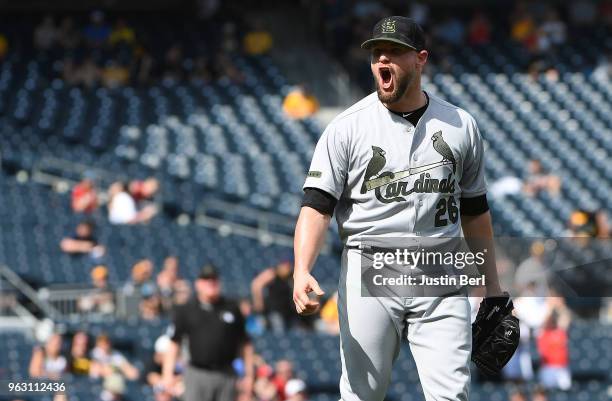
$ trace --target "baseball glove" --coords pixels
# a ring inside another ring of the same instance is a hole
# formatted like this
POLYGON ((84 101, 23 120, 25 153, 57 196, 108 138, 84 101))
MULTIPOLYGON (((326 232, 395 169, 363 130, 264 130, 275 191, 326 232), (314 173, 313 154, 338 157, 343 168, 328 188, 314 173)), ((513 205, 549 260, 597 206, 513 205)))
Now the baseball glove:
POLYGON ((504 296, 486 298, 482 301, 476 318, 472 326, 473 345, 471 358, 480 371, 488 375, 497 375, 508 362, 518 347, 520 334, 519 321, 516 317, 512 315, 513 303, 508 294, 504 292, 504 296))

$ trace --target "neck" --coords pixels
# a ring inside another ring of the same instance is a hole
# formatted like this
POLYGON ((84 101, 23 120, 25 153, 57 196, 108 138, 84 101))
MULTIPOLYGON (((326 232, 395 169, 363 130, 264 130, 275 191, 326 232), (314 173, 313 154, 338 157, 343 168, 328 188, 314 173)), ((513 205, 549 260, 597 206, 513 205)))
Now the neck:
POLYGON ((396 102, 392 103, 383 103, 385 107, 392 111, 397 112, 410 112, 418 109, 426 105, 427 101, 426 95, 424 93, 421 88, 420 82, 415 82, 414 86, 408 89, 402 98, 396 102))
POLYGON ((212 297, 207 296, 199 294, 198 294, 197 298, 200 303, 209 304, 213 304, 217 300, 212 297))

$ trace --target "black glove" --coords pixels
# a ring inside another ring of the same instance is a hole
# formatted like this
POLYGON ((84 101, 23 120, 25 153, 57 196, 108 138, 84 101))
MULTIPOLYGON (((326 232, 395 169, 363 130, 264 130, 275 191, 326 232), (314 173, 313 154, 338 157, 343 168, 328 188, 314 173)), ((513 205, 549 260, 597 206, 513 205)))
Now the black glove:
POLYGON ((473 339, 471 359, 481 371, 487 375, 497 375, 508 362, 518 347, 520 336, 519 320, 512 315, 513 305, 508 293, 501 296, 486 298, 482 301, 476 318, 472 326, 472 333, 473 339))

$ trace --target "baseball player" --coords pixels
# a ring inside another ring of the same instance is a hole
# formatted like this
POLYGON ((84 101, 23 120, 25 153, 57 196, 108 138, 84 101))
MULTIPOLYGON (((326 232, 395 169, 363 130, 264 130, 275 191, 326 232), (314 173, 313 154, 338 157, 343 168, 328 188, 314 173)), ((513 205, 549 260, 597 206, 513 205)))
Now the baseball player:
MULTIPOLYGON (((361 244, 363 238, 415 237, 456 237, 493 238, 492 225, 487 203, 483 161, 483 141, 473 117, 465 111, 423 91, 421 87, 421 75, 428 58, 424 33, 419 25, 409 18, 393 16, 379 21, 373 29, 373 37, 362 44, 362 48, 369 50, 371 68, 377 90, 343 112, 328 125, 317 144, 304 186, 304 197, 294 239, 295 263, 293 297, 298 314, 316 313, 323 292, 311 272, 319 252, 332 215, 335 211, 340 235, 345 247, 342 257, 338 296, 342 374, 340 381, 341 399, 345 401, 383 401, 388 386, 393 362, 398 354, 401 337, 407 336, 427 401, 467 400, 470 377, 469 365, 472 343, 469 302, 466 296, 366 297, 361 295, 361 244)), ((502 296, 494 263, 490 261, 483 266, 488 297, 502 296)), ((507 312, 509 299, 501 297, 507 312)))

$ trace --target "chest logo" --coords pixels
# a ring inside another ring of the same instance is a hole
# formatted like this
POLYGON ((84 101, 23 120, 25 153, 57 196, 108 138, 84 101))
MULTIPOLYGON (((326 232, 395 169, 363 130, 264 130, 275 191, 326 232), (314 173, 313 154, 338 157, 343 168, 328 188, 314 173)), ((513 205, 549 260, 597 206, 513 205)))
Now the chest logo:
POLYGON ((235 321, 235 317, 233 313, 228 311, 226 311, 221 314, 222 319, 225 323, 230 324, 234 322, 235 321))
POLYGON ((377 199, 383 203, 402 202, 406 201, 406 197, 414 192, 441 193, 449 194, 454 193, 455 187, 456 159, 451 149, 442 136, 442 132, 438 131, 432 135, 433 149, 443 157, 441 161, 413 167, 398 172, 382 171, 386 164, 386 152, 378 146, 372 146, 372 156, 366 168, 362 185, 359 193, 364 194, 373 190, 377 199), (452 165, 452 172, 444 179, 431 178, 430 174, 425 172, 433 169, 445 166, 452 165), (408 183, 400 180, 413 175, 419 175, 411 189, 407 187, 408 183))

